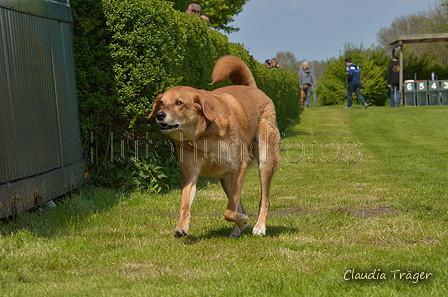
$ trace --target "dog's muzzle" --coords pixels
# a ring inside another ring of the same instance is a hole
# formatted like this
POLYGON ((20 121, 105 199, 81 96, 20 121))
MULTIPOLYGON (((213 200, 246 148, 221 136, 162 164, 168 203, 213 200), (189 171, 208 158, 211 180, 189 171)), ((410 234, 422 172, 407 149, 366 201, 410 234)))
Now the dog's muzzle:
POLYGON ((159 125, 162 132, 168 132, 172 130, 176 129, 180 126, 178 125, 180 124, 170 125, 166 123, 165 124, 165 120, 167 115, 166 113, 161 111, 156 114, 156 118, 158 125, 159 125))

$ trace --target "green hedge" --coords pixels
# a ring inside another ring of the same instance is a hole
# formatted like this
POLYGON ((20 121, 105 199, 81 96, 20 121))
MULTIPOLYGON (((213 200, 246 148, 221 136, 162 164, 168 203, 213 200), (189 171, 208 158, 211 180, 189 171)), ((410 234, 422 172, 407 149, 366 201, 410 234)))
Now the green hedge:
MULTIPOLYGON (((365 98, 367 103, 374 105, 384 105, 388 98, 389 90, 387 87, 386 77, 388 66, 391 61, 387 54, 380 50, 370 49, 356 48, 348 44, 345 48, 344 54, 339 56, 339 58, 328 61, 327 66, 320 80, 317 84, 317 94, 319 98, 319 102, 324 105, 328 105, 345 104, 347 92, 346 73, 347 65, 346 67, 345 60, 346 57, 351 57, 354 63, 361 67, 361 78, 362 84, 361 93, 365 98)), ((360 103, 356 99, 356 95, 353 95, 355 104, 360 103)))
POLYGON ((208 86, 215 61, 221 56, 230 54, 242 58, 252 70, 259 88, 272 98, 277 108, 277 118, 280 130, 284 130, 290 121, 299 115, 298 100, 300 91, 298 74, 279 69, 268 69, 253 59, 241 45, 229 43, 228 38, 224 35, 207 27, 205 21, 195 15, 189 15, 174 9, 171 2, 155 0, 73 0, 72 4, 75 23, 75 49, 81 118, 81 125, 85 146, 91 162, 90 172, 102 182, 111 185, 116 185, 119 178, 128 177, 127 184, 141 185, 139 176, 134 174, 147 175, 146 170, 153 179, 143 185, 151 184, 158 179, 153 173, 157 168, 148 169, 150 165, 139 168, 135 168, 137 162, 124 161, 126 155, 123 151, 146 150, 148 146, 143 147, 135 146, 135 140, 148 142, 148 138, 163 139, 154 122, 146 119, 155 97, 169 88, 178 85, 185 85, 208 90, 227 85, 223 82, 217 86, 208 86), (120 151, 121 164, 115 159, 114 149, 120 151), (110 141, 110 135, 114 135, 114 143, 110 141))

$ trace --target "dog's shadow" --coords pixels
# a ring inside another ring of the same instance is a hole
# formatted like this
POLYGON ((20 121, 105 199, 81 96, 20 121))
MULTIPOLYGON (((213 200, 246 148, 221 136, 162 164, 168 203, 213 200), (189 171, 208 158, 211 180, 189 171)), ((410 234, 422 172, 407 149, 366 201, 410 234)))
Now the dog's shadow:
MULTIPOLYGON (((211 230, 207 233, 199 235, 192 235, 190 234, 182 239, 183 244, 192 245, 202 241, 207 240, 219 238, 227 238, 230 240, 238 240, 243 239, 249 237, 256 237, 252 233, 252 228, 250 227, 244 230, 240 237, 228 238, 229 235, 233 228, 223 227, 222 228, 216 229, 211 230)), ((299 229, 297 228, 282 226, 267 226, 266 234, 263 238, 277 237, 283 234, 291 234, 299 232, 299 229)))

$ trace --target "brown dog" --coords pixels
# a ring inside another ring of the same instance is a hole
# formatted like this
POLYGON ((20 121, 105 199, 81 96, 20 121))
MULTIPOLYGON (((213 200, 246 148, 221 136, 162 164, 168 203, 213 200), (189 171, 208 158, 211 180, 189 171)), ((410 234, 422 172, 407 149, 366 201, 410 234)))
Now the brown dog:
POLYGON ((307 95, 307 91, 310 86, 308 84, 304 84, 301 90, 300 106, 304 108, 306 107, 306 101, 307 95))
POLYGON ((253 235, 264 236, 266 233, 266 218, 270 204, 268 195, 272 178, 279 160, 279 149, 280 137, 276 122, 275 107, 270 98, 257 88, 255 81, 247 65, 240 59, 234 56, 224 56, 217 61, 212 74, 212 85, 229 78, 234 85, 221 88, 211 91, 200 90, 185 86, 174 87, 157 96, 148 119, 154 115, 162 133, 168 133, 175 143, 182 174, 182 193, 179 222, 174 232, 175 237, 187 236, 190 220, 190 210, 196 191, 196 183, 200 174, 220 179, 221 184, 229 200, 227 208, 224 214, 226 220, 236 223, 230 237, 239 236, 247 224, 248 218, 240 199, 245 173, 251 163, 258 163, 261 186, 261 199, 257 222, 253 229, 253 235))

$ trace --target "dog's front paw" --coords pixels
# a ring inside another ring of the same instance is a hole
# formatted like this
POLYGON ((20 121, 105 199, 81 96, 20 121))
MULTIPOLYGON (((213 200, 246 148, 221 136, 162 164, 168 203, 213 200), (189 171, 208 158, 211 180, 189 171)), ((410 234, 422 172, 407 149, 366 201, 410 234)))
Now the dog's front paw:
POLYGON ((266 234, 266 227, 264 226, 260 226, 256 225, 253 229, 252 234, 256 236, 265 236, 266 234))
POLYGON ((188 233, 188 231, 186 230, 175 229, 174 232, 174 237, 179 238, 186 236, 188 233))

